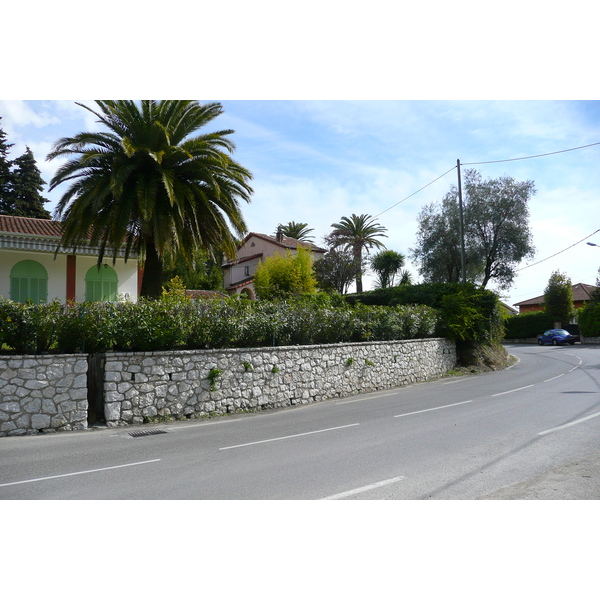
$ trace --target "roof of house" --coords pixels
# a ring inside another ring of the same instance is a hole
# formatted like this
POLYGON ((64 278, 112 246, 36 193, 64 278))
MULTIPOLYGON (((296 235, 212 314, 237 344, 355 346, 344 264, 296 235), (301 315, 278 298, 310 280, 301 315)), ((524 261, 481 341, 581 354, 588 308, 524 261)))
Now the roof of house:
POLYGON ((255 277, 251 276, 244 279, 226 287, 227 290, 234 290, 247 285, 253 282, 255 277))
POLYGON ((60 222, 52 220, 13 216, 4 215, 0 215, 0 232, 7 233, 12 233, 24 235, 43 236, 58 238, 62 237, 62 226, 60 222))
MULTIPOLYGON (((63 230, 62 223, 54 220, 4 215, 0 215, 0 248, 53 252, 70 253, 75 249, 62 246, 61 241, 63 230)), ((83 243, 76 248, 78 254, 94 255, 98 253, 98 248, 83 243)), ((124 256, 124 249, 118 250, 118 256, 124 256)), ((137 260, 137 253, 132 253, 131 258, 137 260)), ((106 255, 111 255, 110 249, 106 255)))
POLYGON ((235 266, 244 262, 246 262, 263 256, 263 253, 258 253, 249 256, 236 259, 230 261, 226 261, 226 262, 222 264, 222 267, 226 267, 235 266))
POLYGON ((298 247, 309 248, 311 251, 323 253, 327 252, 327 250, 319 247, 309 242, 302 241, 283 235, 281 237, 280 241, 275 237, 250 231, 238 246, 238 250, 240 248, 253 236, 257 237, 286 249, 297 249, 298 247))
MULTIPOLYGON (((591 293, 597 289, 597 287, 592 285, 581 283, 572 285, 573 297, 574 302, 579 301, 587 301, 591 299, 591 293)), ((544 304, 544 295, 543 295, 514 304, 515 306, 538 305, 544 304)))

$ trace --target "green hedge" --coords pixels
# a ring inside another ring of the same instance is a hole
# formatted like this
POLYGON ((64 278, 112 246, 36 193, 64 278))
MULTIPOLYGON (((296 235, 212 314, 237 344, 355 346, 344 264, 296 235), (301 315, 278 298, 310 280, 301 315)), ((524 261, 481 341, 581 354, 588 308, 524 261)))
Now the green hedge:
POLYGON ((578 319, 580 332, 583 336, 594 337, 600 337, 600 302, 588 302, 583 308, 579 309, 578 314, 578 319))
POLYGON ((347 301, 351 304, 394 306, 403 305, 427 305, 440 311, 441 323, 439 333, 445 337, 458 341, 467 341, 487 344, 500 342, 504 336, 504 318, 497 295, 489 290, 482 289, 470 283, 428 283, 430 284, 403 285, 348 296, 347 301))
POLYGON ((158 300, 141 299, 136 303, 110 303, 106 302, 61 304, 57 302, 42 305, 20 304, 0 298, 0 348, 20 354, 38 353, 50 351, 63 353, 84 352, 102 352, 112 350, 137 351, 165 350, 176 348, 204 348, 249 347, 375 341, 431 337, 440 334, 440 311, 426 306, 351 306, 321 295, 289 301, 260 302, 238 299, 205 299, 194 301, 177 294, 166 294, 158 300))
POLYGON ((548 314, 543 311, 535 311, 512 316, 507 320, 505 337, 509 339, 523 339, 536 337, 545 331, 554 327, 554 321, 548 314))

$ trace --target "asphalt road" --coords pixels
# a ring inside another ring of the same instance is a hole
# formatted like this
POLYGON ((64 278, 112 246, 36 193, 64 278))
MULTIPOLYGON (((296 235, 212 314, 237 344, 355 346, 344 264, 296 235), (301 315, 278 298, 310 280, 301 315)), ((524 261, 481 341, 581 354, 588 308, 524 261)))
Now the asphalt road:
POLYGON ((600 499, 600 348, 592 346, 543 347, 516 345, 507 347, 520 361, 506 371, 443 379, 416 385, 277 411, 122 429, 106 429, 0 439, 0 499, 362 499, 492 499, 524 498, 600 499))

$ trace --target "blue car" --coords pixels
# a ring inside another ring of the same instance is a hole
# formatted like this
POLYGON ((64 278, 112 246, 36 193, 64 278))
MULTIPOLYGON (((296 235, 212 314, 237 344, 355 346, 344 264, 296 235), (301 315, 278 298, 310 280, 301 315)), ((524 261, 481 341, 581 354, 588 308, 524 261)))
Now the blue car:
POLYGON ((547 331, 538 337, 538 344, 541 345, 547 344, 558 345, 567 344, 574 345, 576 338, 567 331, 563 329, 552 329, 547 331))

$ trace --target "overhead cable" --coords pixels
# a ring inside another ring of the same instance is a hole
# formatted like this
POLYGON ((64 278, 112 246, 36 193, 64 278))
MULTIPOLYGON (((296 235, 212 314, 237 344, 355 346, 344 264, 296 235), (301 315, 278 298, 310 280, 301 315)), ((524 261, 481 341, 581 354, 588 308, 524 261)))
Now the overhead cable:
POLYGON ((465 163, 461 163, 465 166, 487 164, 506 162, 514 161, 523 160, 541 157, 562 153, 573 151, 598 145, 600 145, 600 142, 591 144, 574 148, 553 152, 542 154, 523 157, 517 158, 500 160, 492 161, 479 162, 465 163))
POLYGON ((458 167, 454 166, 453 167, 429 183, 413 193, 402 200, 391 206, 380 213, 373 218, 376 218, 395 207, 410 198, 437 181, 442 178, 453 170, 458 167))
POLYGON ((600 228, 591 234, 582 239, 568 247, 548 257, 536 262, 516 270, 516 272, 529 268, 556 256, 584 241, 596 233, 600 232, 600 228))

